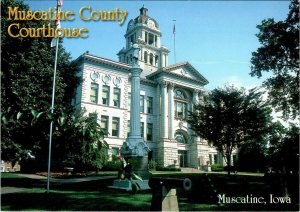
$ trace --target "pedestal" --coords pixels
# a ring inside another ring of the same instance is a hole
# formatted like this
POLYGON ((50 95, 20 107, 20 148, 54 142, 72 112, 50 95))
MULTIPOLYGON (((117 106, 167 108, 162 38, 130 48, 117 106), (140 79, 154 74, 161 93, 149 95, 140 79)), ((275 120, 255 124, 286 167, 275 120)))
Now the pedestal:
POLYGON ((142 138, 132 139, 134 138, 129 137, 123 144, 121 151, 122 155, 126 161, 127 163, 131 164, 132 168, 132 172, 136 174, 144 180, 148 180, 149 179, 148 160, 148 156, 149 148, 145 143, 142 138))

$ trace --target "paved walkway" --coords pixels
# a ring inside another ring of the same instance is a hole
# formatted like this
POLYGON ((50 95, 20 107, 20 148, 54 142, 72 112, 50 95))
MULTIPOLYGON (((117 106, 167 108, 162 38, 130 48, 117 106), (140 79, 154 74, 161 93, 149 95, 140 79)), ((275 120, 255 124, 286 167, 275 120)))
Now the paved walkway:
POLYGON ((1 187, 1 195, 4 194, 14 193, 24 191, 22 190, 26 190, 24 188, 10 187, 1 187))

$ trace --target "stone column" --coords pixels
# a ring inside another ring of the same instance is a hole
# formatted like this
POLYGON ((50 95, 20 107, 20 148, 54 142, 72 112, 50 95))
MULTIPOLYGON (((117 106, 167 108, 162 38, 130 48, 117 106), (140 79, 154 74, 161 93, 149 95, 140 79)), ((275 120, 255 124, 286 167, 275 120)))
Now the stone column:
POLYGON ((167 84, 169 84, 165 81, 163 81, 160 83, 161 87, 161 121, 161 130, 162 134, 161 135, 162 139, 167 138, 168 138, 168 123, 167 114, 168 116, 167 110, 168 106, 167 91, 167 84))
POLYGON ((199 102, 199 97, 198 96, 200 91, 197 89, 196 88, 193 92, 193 102, 194 104, 198 104, 199 102))
POLYGON ((173 126, 174 120, 174 84, 172 83, 170 83, 168 88, 169 90, 168 95, 169 101, 168 99, 169 109, 169 139, 174 139, 174 124, 173 126))
POLYGON ((200 91, 197 89, 196 88, 193 92, 193 111, 195 111, 194 105, 200 104, 199 103, 199 97, 198 96, 200 91))
MULTIPOLYGON (((196 88, 193 92, 193 112, 195 112, 195 105, 198 105, 199 103, 199 95, 200 91, 197 89, 196 88)), ((200 138, 198 135, 195 139, 196 143, 200 142, 200 138)))
POLYGON ((121 150, 122 155, 126 158, 128 162, 132 164, 132 170, 144 179, 149 179, 148 164, 148 153, 150 150, 146 144, 141 136, 140 127, 140 106, 139 102, 140 96, 140 75, 142 71, 138 64, 139 48, 137 44, 133 45, 134 50, 133 59, 134 59, 132 68, 131 69, 131 101, 130 122, 130 126, 131 130, 129 136, 123 144, 121 150))
POLYGON ((158 124, 157 125, 157 140, 160 140, 162 134, 161 131, 161 120, 160 122, 161 118, 161 99, 160 101, 161 96, 160 87, 160 83, 159 85, 158 83, 156 92, 157 98, 157 102, 156 106, 157 104, 156 112, 157 116, 157 120, 156 120, 158 124))
POLYGON ((142 71, 142 69, 138 68, 132 68, 131 71, 131 102, 130 121, 130 125, 131 129, 129 138, 134 138, 141 139, 140 116, 140 75, 142 71))

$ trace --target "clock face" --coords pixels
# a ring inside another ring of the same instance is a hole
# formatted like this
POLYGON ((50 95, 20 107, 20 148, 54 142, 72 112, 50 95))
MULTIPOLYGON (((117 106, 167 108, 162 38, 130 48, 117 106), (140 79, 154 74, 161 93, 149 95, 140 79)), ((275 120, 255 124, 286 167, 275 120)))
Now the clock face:
POLYGON ((153 20, 149 19, 148 22, 148 26, 151 28, 155 28, 155 24, 153 20))
POLYGON ((99 74, 95 72, 92 72, 90 75, 91 79, 94 81, 98 80, 99 78, 99 74))

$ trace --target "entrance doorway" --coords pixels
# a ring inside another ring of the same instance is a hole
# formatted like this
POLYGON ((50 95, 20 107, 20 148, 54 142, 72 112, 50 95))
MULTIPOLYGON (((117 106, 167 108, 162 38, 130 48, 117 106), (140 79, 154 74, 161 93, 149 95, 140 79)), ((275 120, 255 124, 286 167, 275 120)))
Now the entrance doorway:
POLYGON ((188 158, 187 151, 185 150, 178 150, 178 156, 179 166, 182 167, 188 167, 188 158))

